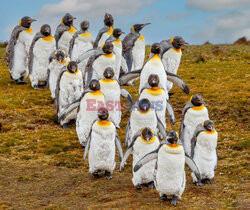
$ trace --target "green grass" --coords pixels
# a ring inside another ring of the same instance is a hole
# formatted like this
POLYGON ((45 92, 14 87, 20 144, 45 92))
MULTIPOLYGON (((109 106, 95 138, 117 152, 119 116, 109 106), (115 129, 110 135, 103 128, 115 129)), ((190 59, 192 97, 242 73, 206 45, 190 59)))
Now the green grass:
MULTIPOLYGON (((88 164, 82 162, 83 149, 79 145, 74 125, 68 130, 64 130, 56 123, 56 112, 48 90, 36 91, 32 89, 30 85, 19 86, 10 80, 8 71, 4 62, 5 48, 0 48, 0 121, 2 128, 0 135, 0 208, 44 208, 48 209, 75 208, 156 208, 162 208, 171 207, 169 202, 162 203, 156 190, 144 189, 140 191, 136 191, 131 182, 132 175, 131 162, 131 156, 122 174, 118 171, 118 162, 112 180, 94 179, 88 172, 88 164)), ((179 130, 182 109, 192 94, 199 93, 203 96, 208 108, 210 117, 214 122, 219 135, 218 146, 219 161, 213 184, 201 188, 193 185, 189 171, 187 171, 187 184, 178 208, 237 208, 246 209, 249 205, 249 114, 249 69, 250 47, 242 45, 205 45, 185 47, 178 74, 187 82, 191 90, 190 95, 185 95, 179 88, 173 87, 175 94, 171 101, 175 111, 177 121, 175 126, 171 126, 167 120, 167 130, 179 130)), ((123 143, 127 120, 130 113, 124 109, 122 116, 121 128, 118 132, 123 143)), ((136 87, 126 87, 135 100, 138 96, 138 86, 136 87)), ((149 52, 147 47, 147 57, 149 52)))

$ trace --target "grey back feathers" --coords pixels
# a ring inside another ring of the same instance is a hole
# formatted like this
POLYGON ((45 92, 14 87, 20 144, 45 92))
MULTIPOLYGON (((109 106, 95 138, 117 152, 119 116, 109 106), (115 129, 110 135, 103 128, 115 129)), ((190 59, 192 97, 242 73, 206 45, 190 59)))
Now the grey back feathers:
POLYGON ((103 34, 109 30, 109 27, 108 26, 104 26, 98 33, 98 34, 94 43, 93 48, 97 48, 98 46, 98 44, 103 34))
POLYGON ((6 60, 6 64, 8 67, 10 71, 13 67, 14 52, 14 48, 18 39, 20 32, 25 31, 23 30, 27 30, 28 29, 19 25, 17 25, 13 30, 11 34, 11 36, 8 44, 6 48, 6 57, 5 62, 6 60))

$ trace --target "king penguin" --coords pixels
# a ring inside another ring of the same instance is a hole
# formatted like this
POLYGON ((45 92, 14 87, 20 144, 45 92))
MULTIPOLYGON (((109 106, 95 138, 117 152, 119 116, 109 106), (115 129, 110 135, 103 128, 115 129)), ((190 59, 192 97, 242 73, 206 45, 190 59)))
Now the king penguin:
POLYGON ((156 188, 160 195, 160 200, 166 201, 168 198, 168 196, 171 196, 171 204, 175 206, 178 204, 178 198, 180 198, 183 193, 185 189, 186 182, 185 167, 185 161, 191 169, 195 172, 196 176, 200 178, 200 174, 198 169, 194 161, 190 157, 185 154, 183 146, 178 144, 178 133, 174 131, 169 131, 165 140, 162 141, 158 148, 147 154, 138 161, 134 167, 134 172, 136 172, 146 164, 150 161, 156 160, 155 169, 155 177, 154 184, 156 188))
POLYGON ((166 128, 166 122, 165 118, 166 112, 167 111, 171 124, 174 125, 175 123, 175 116, 174 111, 170 102, 168 99, 168 95, 164 90, 159 84, 160 80, 159 76, 156 74, 150 74, 148 78, 148 81, 142 89, 139 96, 139 100, 143 98, 147 98, 150 101, 152 106, 158 114, 159 117, 165 128, 166 128))
POLYGON ((122 114, 120 97, 122 96, 126 98, 128 103, 132 104, 132 98, 128 91, 125 89, 120 87, 119 83, 114 78, 114 71, 112 68, 108 67, 109 68, 106 68, 103 74, 104 78, 104 79, 99 80, 100 84, 100 89, 103 94, 104 95, 106 108, 108 109, 110 116, 110 120, 114 123, 117 128, 121 128, 119 126, 121 119, 121 114, 122 114))
POLYGON ((163 139, 166 135, 166 129, 153 108, 151 108, 151 104, 149 100, 145 98, 138 100, 136 104, 132 107, 130 117, 127 124, 125 139, 125 147, 129 146, 130 145, 132 141, 132 137, 140 130, 145 127, 150 127, 153 131, 155 133, 160 133, 160 134, 163 139))
POLYGON ((25 16, 19 21, 19 25, 16 26, 12 31, 10 39, 6 48, 6 64, 7 66, 12 80, 16 81, 17 84, 27 84, 24 80, 28 75, 28 56, 29 50, 32 40, 34 36, 33 30, 30 27, 32 22, 37 21, 27 16, 25 16))
MULTIPOLYGON (((181 59, 182 54, 181 47, 181 46, 185 45, 189 44, 188 43, 184 41, 182 37, 178 36, 174 36, 176 37, 173 37, 169 40, 164 40, 160 42, 161 50, 162 61, 166 71, 171 72, 169 73, 177 74, 177 72, 181 59)), ((167 85, 168 92, 172 87, 174 83, 170 82, 167 85)))
MULTIPOLYGON (((133 168, 137 162, 143 157, 150 152, 156 150, 160 144, 159 138, 155 135, 151 128, 147 127, 145 127, 134 135, 132 139, 133 139, 127 150, 124 155, 124 156, 120 165, 120 170, 121 172, 123 168, 126 161, 130 154, 134 155, 133 156, 133 168)), ((133 171, 133 176, 132 181, 134 185, 138 190, 142 188, 141 184, 146 184, 150 189, 154 188, 154 173, 156 161, 157 160, 153 160, 143 166, 143 167, 140 171, 134 172, 133 171)))
POLYGON ((48 77, 47 86, 50 90, 52 99, 55 99, 55 92, 57 80, 60 73, 66 65, 70 60, 70 59, 66 54, 64 50, 55 50, 51 55, 49 59, 48 72, 47 71, 48 77))
POLYGON ((64 17, 62 18, 61 23, 57 26, 54 37, 55 37, 56 43, 56 45, 57 49, 61 49, 66 51, 67 53, 69 49, 70 42, 73 36, 77 30, 76 29, 73 25, 73 20, 76 19, 76 18, 71 15, 72 14, 66 13, 64 17))
POLYGON ((191 140, 194 132, 197 126, 198 125, 206 120, 210 120, 209 119, 208 111, 204 104, 204 102, 201 95, 197 94, 194 94, 190 99, 190 100, 185 106, 182 112, 182 119, 180 129, 180 138, 184 147, 185 151, 186 154, 191 155, 191 140))
MULTIPOLYGON (((214 176, 214 172, 217 167, 218 156, 217 153, 217 144, 218 134, 214 127, 214 123, 209 120, 207 120, 197 126, 193 135, 193 137, 191 141, 191 156, 195 162, 199 170, 201 177, 201 182, 205 184, 211 184, 211 180, 214 176)), ((198 181, 194 173, 191 174, 194 183, 197 183, 198 181)))
POLYGON ((33 39, 31 46, 30 46, 28 63, 29 67, 29 75, 32 87, 37 90, 39 89, 38 85, 45 85, 47 81, 48 73, 47 75, 47 70, 49 63, 49 58, 52 52, 55 51, 56 47, 55 39, 51 35, 51 27, 47 24, 43 24, 40 29, 40 32, 37 33, 33 39))
POLYGON ((112 35, 113 31, 114 20, 111 14, 106 13, 104 17, 104 27, 99 31, 93 46, 95 48, 101 47, 110 36, 112 35))
POLYGON ((129 34, 127 34, 123 40, 122 44, 123 50, 122 52, 125 59, 127 63, 129 73, 130 72, 136 70, 141 69, 143 65, 145 56, 145 43, 144 36, 141 35, 140 32, 144 27, 150 24, 151 23, 147 23, 145 24, 136 24, 132 26, 131 31, 129 34))
POLYGON ((98 110, 98 119, 94 122, 88 135, 88 142, 84 154, 84 161, 89 150, 88 160, 89 158, 89 172, 95 177, 99 177, 99 172, 104 171, 106 179, 112 179, 111 174, 112 174, 116 164, 115 161, 115 153, 116 146, 121 160, 123 157, 123 153, 121 144, 115 126, 113 122, 109 121, 109 115, 108 110, 103 107, 98 110))
POLYGON ((66 66, 64 70, 62 71, 58 77, 56 91, 56 97, 55 99, 57 111, 58 120, 64 129, 68 128, 68 124, 71 120, 75 120, 77 112, 75 111, 68 115, 62 119, 61 116, 65 109, 72 103, 78 99, 79 99, 83 91, 83 83, 81 71, 78 70, 78 67, 76 62, 74 61, 70 61, 66 66))
POLYGON ((71 59, 72 60, 76 60, 80 55, 93 48, 92 41, 92 36, 88 31, 89 26, 89 22, 87 21, 83 21, 80 25, 80 30, 75 33, 72 38, 70 42, 69 51, 69 55, 71 59))
POLYGON ((114 28, 113 34, 105 41, 110 42, 108 41, 112 42, 113 46, 113 52, 115 53, 116 59, 116 66, 114 70, 115 70, 115 76, 116 80, 118 80, 120 75, 120 69, 122 69, 123 73, 129 72, 128 71, 128 70, 126 62, 123 56, 122 55, 122 43, 120 39, 121 34, 125 33, 120 30, 122 29, 116 28, 115 30, 114 28))

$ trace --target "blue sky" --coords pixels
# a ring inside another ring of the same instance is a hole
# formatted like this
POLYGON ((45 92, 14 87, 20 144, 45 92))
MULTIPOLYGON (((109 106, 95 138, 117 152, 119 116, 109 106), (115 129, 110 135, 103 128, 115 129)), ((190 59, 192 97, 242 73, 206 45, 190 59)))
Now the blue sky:
POLYGON ((39 30, 40 26, 46 23, 50 24, 54 33, 55 27, 59 24, 62 17, 68 11, 77 18, 74 24, 77 28, 82 20, 90 20, 90 31, 95 39, 98 30, 103 26, 103 17, 105 12, 110 12, 113 16, 115 20, 115 27, 121 28, 124 32, 128 33, 132 25, 136 23, 145 23, 150 22, 151 24, 143 29, 142 32, 148 44, 171 38, 176 35, 182 36, 185 40, 191 44, 201 44, 207 41, 214 43, 231 43, 241 36, 245 36, 250 40, 250 0, 177 0, 175 1, 165 0, 86 0, 16 0, 10 0, 1 2, 0 15, 1 20, 0 25, 0 41, 8 40, 13 27, 18 24, 20 18, 26 15, 30 16, 39 20, 31 26, 35 31, 39 30))

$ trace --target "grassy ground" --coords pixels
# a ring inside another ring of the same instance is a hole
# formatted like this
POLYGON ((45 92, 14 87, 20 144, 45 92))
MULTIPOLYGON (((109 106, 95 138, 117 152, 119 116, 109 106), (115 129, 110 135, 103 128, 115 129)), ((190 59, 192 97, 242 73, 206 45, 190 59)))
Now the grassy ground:
MULTIPOLYGON (((33 90, 30 85, 19 86, 11 81, 4 60, 4 54, 5 48, 0 48, 0 121, 2 128, 0 135, 0 208, 46 208, 50 209, 65 208, 81 208, 85 207, 94 208, 128 207, 133 208, 161 208, 170 207, 169 202, 160 202, 156 190, 145 189, 138 191, 132 186, 131 157, 123 173, 118 173, 118 166, 113 175, 113 179, 109 181, 103 178, 95 179, 88 173, 88 164, 83 164, 82 160, 83 150, 79 145, 74 125, 68 130, 64 130, 56 123, 56 112, 48 90, 37 91, 33 90)), ((199 93, 204 96, 209 111, 210 117, 215 123, 219 135, 218 146, 219 159, 215 177, 212 184, 202 187, 197 187, 192 184, 189 170, 187 173, 187 185, 178 208, 240 208, 245 209, 249 207, 249 146, 249 94, 250 46, 224 45, 217 46, 206 45, 202 46, 189 46, 184 49, 183 56, 179 71, 179 75, 188 83, 192 94, 199 93)), ((176 114, 177 124, 171 128, 168 121, 168 130, 173 129, 178 130, 181 118, 181 111, 191 95, 186 95, 179 89, 174 87, 175 96, 171 100, 176 114)), ((125 128, 129 112, 124 110, 121 128, 118 132, 123 143, 125 128)), ((138 95, 138 87, 127 87, 135 99, 138 95)))

